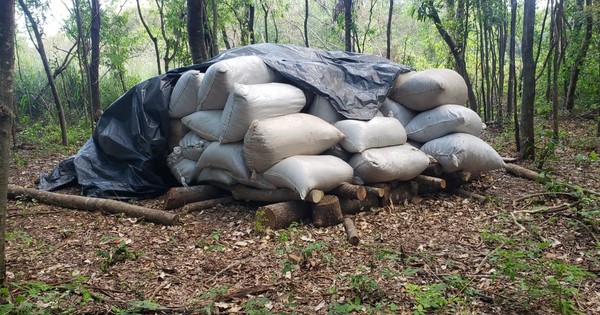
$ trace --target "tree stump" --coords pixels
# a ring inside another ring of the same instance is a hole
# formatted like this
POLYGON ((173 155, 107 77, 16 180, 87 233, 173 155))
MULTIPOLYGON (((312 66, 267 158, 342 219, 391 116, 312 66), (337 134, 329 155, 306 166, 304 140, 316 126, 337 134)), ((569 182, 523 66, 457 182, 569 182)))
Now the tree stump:
POLYGON ((325 195, 319 203, 313 204, 311 208, 313 220, 314 227, 324 227, 336 225, 343 221, 343 217, 339 200, 338 196, 332 195, 325 195))

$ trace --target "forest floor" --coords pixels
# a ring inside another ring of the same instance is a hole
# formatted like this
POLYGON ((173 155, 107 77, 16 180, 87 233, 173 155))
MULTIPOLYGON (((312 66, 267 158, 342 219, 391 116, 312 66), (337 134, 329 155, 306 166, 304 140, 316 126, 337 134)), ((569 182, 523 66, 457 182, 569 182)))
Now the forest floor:
MULTIPOLYGON (((307 223, 281 230, 257 232, 253 223, 256 205, 240 203, 192 213, 181 213, 181 225, 161 226, 121 216, 65 209, 24 200, 8 201, 7 255, 8 289, 1 292, 9 297, 9 303, 0 309, 17 314, 75 314, 134 313, 207 314, 239 313, 244 314, 430 314, 600 314, 600 197, 561 185, 567 183, 600 193, 600 146, 595 134, 595 120, 579 120, 563 122, 563 140, 546 159, 544 168, 550 168, 555 181, 544 185, 497 171, 486 173, 462 187, 487 197, 485 204, 448 193, 425 195, 408 203, 363 212, 354 217, 361 239, 357 247, 347 243, 342 225, 318 229, 307 223), (558 190, 571 194, 551 194, 558 190)), ((48 172, 69 153, 49 153, 40 144, 24 144, 14 151, 9 183, 33 188, 40 172, 48 172)), ((499 133, 489 127, 483 137, 505 157, 516 156, 511 133, 499 133)), ((134 203, 161 210, 163 199, 159 198, 134 203)), ((551 148, 540 133, 540 149, 551 148)), ((527 162, 516 162, 526 168, 536 166, 527 162)))

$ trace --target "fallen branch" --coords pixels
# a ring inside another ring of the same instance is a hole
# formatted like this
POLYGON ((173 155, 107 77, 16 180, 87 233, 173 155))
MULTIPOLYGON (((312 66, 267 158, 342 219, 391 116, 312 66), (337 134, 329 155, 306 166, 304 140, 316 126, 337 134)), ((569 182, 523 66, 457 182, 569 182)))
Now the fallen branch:
POLYGON ((513 212, 511 212, 511 216, 513 220, 514 223, 519 227, 519 231, 518 231, 512 235, 513 237, 518 235, 527 230, 526 229, 526 228, 518 222, 518 221, 515 216, 513 212))
MULTIPOLYGON (((541 176, 536 172, 520 166, 515 164, 507 163, 505 167, 506 171, 514 175, 528 179, 533 181, 537 181, 541 183, 545 183, 554 179, 549 176, 541 176)), ((587 189, 566 183, 559 182, 559 184, 570 189, 575 190, 580 190, 591 195, 600 196, 600 193, 592 190, 587 189)))
POLYGON ((545 196, 554 196, 558 195, 567 196, 571 198, 575 198, 572 193, 556 192, 539 192, 541 193, 537 193, 531 194, 517 198, 513 200, 513 207, 517 202, 536 197, 545 196))
POLYGON ((123 214, 129 217, 140 218, 148 222, 156 223, 166 225, 173 225, 179 223, 179 215, 155 209, 148 208, 130 204, 115 200, 61 194, 18 186, 8 184, 8 197, 14 199, 20 196, 25 196, 29 198, 33 198, 42 203, 67 208, 89 211, 101 211, 113 214, 123 214))
POLYGON ((479 194, 467 191, 461 188, 457 188, 455 191, 460 195, 469 198, 471 198, 483 203, 487 201, 486 197, 479 194))
POLYGON ((355 246, 359 244, 360 240, 357 229, 352 219, 348 217, 344 217, 343 222, 343 224, 347 237, 349 243, 355 246))
POLYGON ((563 211, 576 206, 580 203, 577 201, 578 202, 571 203, 567 203, 556 206, 550 207, 542 207, 537 209, 523 210, 522 210, 516 212, 532 214, 539 213, 550 213, 563 211))
POLYGON ((223 205, 228 204, 234 202, 234 199, 231 197, 221 197, 223 198, 218 198, 191 203, 184 206, 182 210, 185 212, 190 212, 199 211, 217 206, 218 205, 223 205))

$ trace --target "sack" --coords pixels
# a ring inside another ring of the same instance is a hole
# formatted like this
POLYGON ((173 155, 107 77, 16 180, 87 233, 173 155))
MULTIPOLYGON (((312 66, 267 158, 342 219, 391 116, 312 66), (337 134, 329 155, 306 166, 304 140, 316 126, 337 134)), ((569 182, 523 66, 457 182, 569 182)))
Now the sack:
POLYGON ((179 147, 175 147, 172 153, 167 156, 167 165, 171 171, 176 180, 184 186, 186 186, 194 181, 200 170, 196 168, 197 161, 192 160, 184 158, 179 147))
POLYGON ((213 141, 217 141, 221 133, 221 122, 222 110, 208 110, 204 111, 199 111, 187 116, 182 119, 182 123, 198 135, 208 140, 213 141))
POLYGON ((316 95, 310 105, 308 110, 308 114, 310 114, 320 118, 329 123, 332 124, 338 121, 346 119, 345 117, 336 110, 328 99, 320 95, 316 95))
POLYGON ((249 84, 258 84, 282 81, 282 77, 267 66, 260 57, 254 56, 242 56, 223 60, 215 63, 208 68, 198 90, 198 110, 222 110, 225 106, 228 97, 233 88, 234 83, 249 84))
POLYGON ((246 163, 251 172, 263 172, 285 158, 296 155, 315 155, 321 153, 334 145, 344 138, 343 133, 330 124, 317 117, 302 113, 296 113, 283 116, 254 121, 245 135, 243 149, 246 163))
POLYGON ((185 158, 193 160, 198 161, 205 148, 210 144, 210 141, 199 136, 193 132, 188 132, 179 142, 179 146, 182 150, 182 154, 185 158))
POLYGON ((417 113, 398 103, 388 97, 380 107, 380 112, 386 117, 393 117, 400 121, 400 122, 405 128, 409 122, 414 118, 417 113))
POLYGON ((349 163, 353 167, 355 175, 359 177, 363 182, 368 183, 384 182, 396 180, 407 181, 419 175, 426 169, 429 164, 429 158, 425 153, 408 144, 392 146, 381 148, 375 148, 366 150, 353 156, 349 163))
POLYGON ((465 106, 449 104, 447 105, 442 105, 433 109, 419 113, 406 127, 406 131, 409 139, 419 142, 426 142, 446 135, 452 133, 468 133, 478 137, 483 129, 483 124, 478 114, 465 106))
POLYGON ((469 134, 461 133, 454 133, 430 141, 424 144, 421 148, 422 151, 434 157, 440 164, 444 172, 466 171, 475 173, 504 168, 505 165, 502 159, 496 151, 484 141, 477 137, 469 134))
POLYGON ((230 186, 236 185, 238 183, 237 181, 230 172, 219 168, 206 167, 202 169, 196 179, 197 182, 200 183, 214 184, 215 183, 230 186))
POLYGON ((393 85, 388 96, 397 102, 413 110, 420 111, 428 110, 443 104, 465 104, 468 99, 467 86, 462 76, 453 70, 447 69, 430 69, 418 72, 400 84, 393 85))
POLYGON ((283 160, 264 172, 264 177, 275 186, 279 188, 288 188, 299 193, 300 196, 303 200, 311 190, 318 189, 322 190, 326 192, 335 188, 343 182, 351 182, 353 175, 352 167, 342 160, 332 156, 322 155, 296 155, 283 160))
POLYGON ((243 153, 243 145, 241 142, 225 144, 221 144, 218 142, 212 142, 207 147, 202 154, 198 161, 197 168, 202 169, 209 167, 223 169, 231 172, 234 177, 248 179, 250 178, 250 173, 245 163, 243 153))
POLYGON ((344 133, 345 137, 340 144, 346 151, 354 153, 363 151, 370 148, 384 147, 389 146, 404 144, 407 139, 406 133, 403 126, 397 119, 390 117, 375 117, 368 121, 351 120, 349 119, 336 122, 334 126, 344 133))
POLYGON ((281 116, 283 115, 300 112, 305 105, 306 99, 303 91, 292 85, 281 83, 272 83, 249 85, 238 84, 236 83, 231 94, 230 94, 221 119, 221 135, 219 139, 220 143, 227 143, 241 141, 246 133, 249 127, 254 120, 281 116))
POLYGON ((169 115, 173 118, 182 118, 195 112, 197 108, 197 104, 198 92, 200 84, 204 76, 204 74, 196 70, 190 70, 183 73, 173 88, 170 99, 169 106, 169 115))

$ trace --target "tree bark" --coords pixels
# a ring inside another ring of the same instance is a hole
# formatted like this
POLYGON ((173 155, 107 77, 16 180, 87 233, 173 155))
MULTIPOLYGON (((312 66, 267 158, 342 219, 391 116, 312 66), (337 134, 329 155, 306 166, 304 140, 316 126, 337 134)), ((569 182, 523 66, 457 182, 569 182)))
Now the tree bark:
POLYGON ((516 104, 517 96, 517 88, 515 56, 516 44, 515 36, 516 30, 516 22, 517 0, 511 0, 510 34, 509 37, 509 73, 507 99, 507 116, 513 115, 513 119, 515 132, 515 138, 516 150, 520 152, 520 134, 518 117, 516 104))
POLYGON ((352 17, 352 7, 353 1, 351 0, 344 0, 345 25, 345 37, 344 35, 345 43, 345 49, 348 53, 353 51, 352 35, 352 28, 353 24, 352 17))
POLYGON ((229 204, 235 201, 230 195, 229 197, 225 197, 207 200, 200 201, 188 204, 184 206, 182 210, 185 212, 190 212, 199 211, 210 208, 220 205, 224 205, 229 204))
POLYGON ((30 23, 36 39, 36 48, 42 61, 46 76, 50 85, 58 116, 61 130, 62 145, 67 146, 68 142, 66 126, 66 121, 63 108, 49 64, 44 46, 42 36, 40 32, 38 24, 25 3, 24 0, 19 0, 19 3, 23 11, 30 23))
POLYGON ((61 194, 13 185, 8 185, 8 194, 9 198, 18 198, 24 196, 30 198, 34 198, 39 202, 60 207, 90 211, 101 211, 113 214, 124 214, 129 217, 140 218, 146 221, 166 225, 176 225, 179 221, 179 215, 165 211, 147 208, 122 202, 115 200, 61 194))
POLYGON ((181 207, 188 204, 200 201, 212 199, 223 196, 227 193, 218 187, 211 185, 195 185, 197 186, 181 187, 172 187, 166 194, 164 202, 164 209, 169 210, 181 207))
POLYGON ((6 276, 5 243, 7 204, 8 180, 8 173, 10 157, 10 146, 12 119, 12 110, 14 93, 13 86, 14 57, 15 55, 14 43, 15 25, 15 4, 14 0, 0 1, 0 76, 2 79, 0 81, 0 286, 4 286, 6 282, 6 276))
POLYGON ((309 204, 299 201, 287 201, 285 202, 275 203, 260 207, 257 210, 255 218, 255 226, 262 228, 268 227, 274 229, 279 229, 286 228, 294 222, 300 222, 310 217, 310 208, 309 204))
MULTIPOLYGON (((582 42, 575 60, 571 70, 568 88, 566 98, 566 106, 567 110, 571 111, 574 107, 575 103, 575 94, 577 86, 579 76, 581 68, 586 57, 591 40, 592 35, 593 23, 593 18, 591 12, 585 12, 586 10, 584 8, 584 14, 586 15, 585 22, 585 30, 583 42, 582 42)), ((586 9, 590 9, 592 4, 592 0, 586 0, 586 9)))
MULTIPOLYGON (((243 200, 265 202, 275 203, 280 202, 296 200, 303 200, 297 192, 296 192, 286 188, 281 188, 268 190, 252 188, 244 185, 233 185, 235 186, 221 187, 222 188, 230 191, 236 200, 243 200)), ((320 190, 313 190, 305 197, 304 201, 311 203, 317 203, 324 197, 324 192, 320 190)))
POLYGON ((304 26, 304 39, 305 47, 309 47, 308 32, 308 25, 309 7, 308 0, 305 0, 305 7, 304 26))
POLYGON ((524 0, 523 30, 522 47, 523 71, 523 84, 522 95, 521 118, 521 130, 522 132, 520 144, 521 151, 520 154, 522 158, 531 160, 535 158, 534 114, 535 90, 535 76, 536 66, 533 57, 533 39, 535 20, 535 0, 524 0))
POLYGON ((205 40, 205 34, 203 26, 204 19, 203 15, 205 11, 203 7, 204 0, 187 0, 187 20, 188 40, 193 63, 197 64, 201 63, 207 59, 205 40))
POLYGON ((368 194, 364 200, 357 200, 342 198, 339 199, 341 210, 344 215, 348 215, 355 214, 362 212, 368 211, 373 208, 380 208, 380 198, 372 194, 368 194))
POLYGON ((212 40, 213 48, 213 52, 212 56, 215 56, 219 54, 218 35, 218 13, 216 0, 211 0, 212 8, 212 26, 213 42, 212 40))
POLYGON ((255 16, 255 8, 253 4, 249 4, 248 7, 248 31, 250 42, 250 44, 254 44, 256 43, 255 36, 254 24, 255 16))
POLYGON ((160 56, 160 52, 158 46, 158 40, 156 36, 152 33, 143 16, 140 5, 139 0, 136 0, 138 14, 143 26, 151 40, 153 44, 155 52, 156 63, 157 67, 157 74, 161 74, 162 72, 161 67, 160 56))
POLYGON ((95 122, 98 120, 101 114, 99 80, 100 49, 100 34, 101 20, 99 0, 91 0, 91 27, 90 31, 91 43, 91 61, 89 67, 91 93, 91 103, 90 103, 92 118, 95 122))
POLYGON ((365 199, 367 195, 367 191, 364 186, 349 184, 351 183, 343 183, 335 189, 330 192, 332 194, 342 198, 361 200, 365 199))
POLYGON ((325 195, 322 200, 317 203, 312 205, 311 209, 313 221, 313 225, 316 227, 326 227, 336 225, 343 221, 343 217, 339 200, 338 196, 330 195, 325 195))

